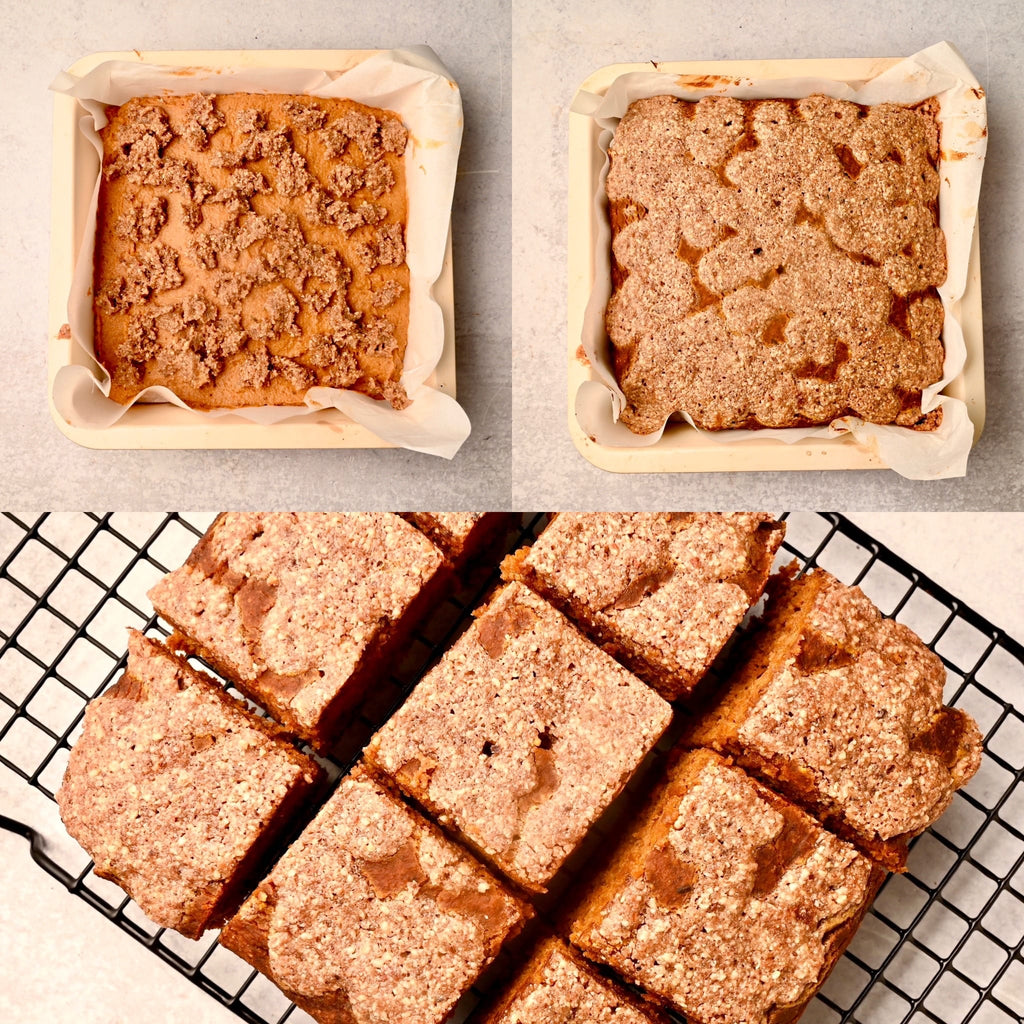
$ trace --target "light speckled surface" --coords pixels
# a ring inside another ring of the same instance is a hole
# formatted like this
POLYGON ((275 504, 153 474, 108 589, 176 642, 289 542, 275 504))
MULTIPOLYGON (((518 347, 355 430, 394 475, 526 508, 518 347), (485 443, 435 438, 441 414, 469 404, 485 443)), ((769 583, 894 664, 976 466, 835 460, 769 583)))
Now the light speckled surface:
POLYGON ((918 5, 895 9, 880 0, 857 4, 725 0, 714 7, 657 0, 642 19, 627 5, 607 0, 449 5, 437 2, 380 6, 313 0, 298 19, 287 8, 181 1, 171 14, 160 4, 57 0, 44 9, 7 4, 0 12, 0 38, 9 57, 0 168, 7 184, 0 202, 0 240, 9 256, 2 279, 3 349, 7 395, 0 409, 0 477, 7 502, 159 508, 181 501, 183 482, 207 481, 195 491, 197 505, 213 493, 226 505, 292 507, 511 507, 525 505, 626 508, 755 506, 775 503, 852 508, 1007 507, 1024 503, 1021 440, 1011 404, 1024 389, 1024 354, 1018 342, 1024 306, 1017 284, 1024 201, 1015 180, 1024 130, 1024 85, 1018 72, 1024 16, 1013 2, 987 0, 971 6, 940 0, 924 18, 918 5), (878 472, 617 477, 589 466, 575 450, 567 432, 565 383, 567 110, 578 83, 602 65, 627 60, 902 55, 932 43, 942 36, 956 43, 989 92, 990 146, 981 209, 989 423, 964 481, 912 483, 878 472), (45 408, 45 371, 51 100, 46 88, 56 71, 91 51, 120 48, 365 47, 421 42, 432 44, 462 87, 467 127, 454 206, 455 277, 459 396, 473 421, 473 435, 452 463, 410 452, 90 452, 62 438, 45 408))

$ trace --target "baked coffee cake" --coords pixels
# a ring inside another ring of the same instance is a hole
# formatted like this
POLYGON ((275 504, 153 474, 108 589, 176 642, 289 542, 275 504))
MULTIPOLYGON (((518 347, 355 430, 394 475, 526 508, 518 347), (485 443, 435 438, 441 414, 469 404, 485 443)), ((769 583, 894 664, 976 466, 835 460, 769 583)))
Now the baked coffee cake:
POLYGON ((118 882, 153 922, 195 939, 206 929, 218 927, 237 910, 287 828, 316 800, 323 773, 316 763, 293 747, 283 729, 253 714, 212 679, 199 673, 156 641, 132 631, 126 670, 116 684, 87 706, 81 735, 72 751, 57 801, 66 829, 94 859, 96 875, 118 882))
POLYGON ((443 597, 449 581, 442 554, 425 536, 397 515, 386 513, 241 513, 219 515, 183 565, 163 578, 148 592, 156 610, 177 629, 170 643, 179 649, 198 654, 294 733, 326 752, 347 724, 350 710, 386 675, 422 615, 443 597))
POLYGON ((109 122, 100 132, 103 145, 94 269, 95 352, 111 376, 111 398, 125 404, 144 388, 162 384, 196 408, 300 404, 310 386, 354 389, 401 409, 407 402, 401 379, 408 330, 409 272, 405 258, 406 193, 403 155, 408 133, 397 114, 341 99, 263 94, 139 97, 107 110, 109 122))
POLYGON ((713 96, 691 103, 664 95, 634 101, 621 120, 611 143, 607 188, 613 240, 613 291, 605 316, 618 380, 626 398, 621 420, 637 434, 653 433, 674 413, 686 413, 703 430, 820 425, 849 413, 871 422, 933 428, 940 414, 922 415, 921 391, 941 379, 943 310, 936 288, 946 277, 945 240, 938 225, 939 135, 936 100, 909 107, 886 103, 869 107, 816 95, 797 100, 749 100, 713 96))
POLYGON ((801 811, 710 751, 685 753, 669 765, 664 782, 614 853, 610 865, 591 880, 572 930, 572 941, 589 956, 607 964, 695 1024, 783 1024, 797 1019, 846 947, 885 876, 884 870, 801 811))
POLYGON ((822 569, 793 579, 793 567, 770 581, 767 613, 725 689, 723 699, 694 726, 689 740, 726 753, 892 870, 905 869, 908 841, 935 821, 981 764, 982 740, 977 725, 966 712, 942 705, 946 672, 941 660, 905 625, 884 617, 859 588, 845 586, 822 569))
POLYGON ((503 560, 504 578, 521 580, 562 610, 599 644, 670 700, 690 698, 750 608, 759 601, 786 527, 765 513, 562 513, 557 514, 533 545, 503 560))
POLYGON ((673 714, 667 704, 618 663, 579 633, 560 613, 521 584, 513 582, 499 591, 437 664, 372 740, 363 754, 371 765, 392 777, 399 787, 525 890, 542 893, 561 866, 627 782, 670 723, 673 714))
POLYGON ((373 1024, 390 1021, 406 1024, 442 1024, 484 968, 492 962, 504 942, 519 932, 532 913, 469 855, 357 765, 222 932, 219 941, 259 970, 320 1024, 373 1024))
POLYGON ((529 960, 509 983, 502 995, 480 1020, 480 1024, 587 1024, 668 1024, 667 1017, 613 981, 604 977, 559 939, 550 937, 539 943, 529 960))

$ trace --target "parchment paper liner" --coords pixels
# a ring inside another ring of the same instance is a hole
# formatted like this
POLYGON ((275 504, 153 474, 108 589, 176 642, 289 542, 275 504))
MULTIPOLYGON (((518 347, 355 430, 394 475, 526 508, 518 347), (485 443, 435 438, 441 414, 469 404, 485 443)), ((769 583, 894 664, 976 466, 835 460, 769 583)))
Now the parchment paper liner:
POLYGON ((443 312, 431 292, 443 265, 463 122, 459 88, 429 47, 379 52, 339 75, 320 70, 266 68, 235 69, 183 68, 109 60, 81 78, 61 72, 50 88, 76 98, 89 113, 79 121, 81 130, 101 155, 102 147, 97 131, 107 123, 103 108, 142 94, 268 92, 347 98, 397 112, 410 130, 410 143, 405 154, 409 212, 406 230, 407 260, 410 271, 410 312, 408 342, 401 380, 412 403, 401 411, 356 392, 324 387, 310 388, 303 406, 271 406, 203 411, 192 409, 166 387, 148 387, 127 406, 110 400, 110 377, 95 358, 93 345, 92 274, 99 175, 92 196, 82 245, 76 262, 67 312, 73 341, 87 356, 87 365, 74 364, 61 367, 55 376, 53 399, 58 410, 73 426, 101 428, 115 424, 135 402, 168 402, 212 421, 231 414, 264 426, 332 406, 391 444, 451 459, 471 432, 468 417, 455 400, 425 383, 440 359, 444 341, 443 312))
POLYGON ((922 410, 943 409, 942 426, 929 432, 869 423, 850 415, 821 427, 701 432, 722 444, 771 437, 789 443, 850 432, 860 444, 877 452, 891 469, 910 479, 933 479, 964 476, 974 431, 964 401, 939 394, 962 370, 967 356, 960 319, 960 303, 965 289, 987 139, 984 91, 954 48, 944 41, 905 59, 856 89, 844 82, 820 78, 746 79, 680 85, 678 75, 660 72, 635 72, 618 76, 603 96, 580 92, 573 103, 572 111, 593 117, 602 130, 598 142, 605 158, 594 199, 596 232, 593 287, 584 313, 582 344, 594 377, 577 388, 574 410, 581 428, 599 444, 615 447, 646 447, 658 443, 665 428, 649 435, 635 434, 618 421, 625 398, 615 379, 604 322, 604 310, 611 293, 611 236, 604 185, 609 166, 607 151, 616 126, 630 103, 639 98, 667 94, 694 101, 708 95, 725 95, 740 99, 797 98, 819 93, 864 104, 887 102, 913 104, 937 95, 941 105, 940 222, 947 242, 948 278, 938 290, 945 310, 943 337, 945 352, 942 379, 922 393, 922 410))

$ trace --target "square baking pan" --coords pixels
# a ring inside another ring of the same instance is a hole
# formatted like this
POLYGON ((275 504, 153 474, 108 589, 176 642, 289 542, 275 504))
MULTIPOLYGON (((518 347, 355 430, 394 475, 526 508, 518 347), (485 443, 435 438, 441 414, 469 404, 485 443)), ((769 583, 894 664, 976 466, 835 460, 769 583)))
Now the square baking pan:
MULTIPOLYGON (((68 338, 62 337, 75 262, 82 244, 88 210, 99 169, 98 155, 78 127, 85 112, 76 99, 56 92, 54 96, 52 216, 48 335, 48 400, 54 421, 65 436, 83 446, 96 449, 381 448, 394 447, 335 408, 299 415, 268 425, 256 424, 230 413, 212 420, 168 403, 136 403, 112 426, 101 428, 73 426, 55 408, 52 397, 54 378, 59 368, 70 364, 88 365, 88 357, 68 338)), ((379 51, 371 50, 132 51, 95 53, 83 58, 67 70, 80 77, 107 61, 125 61, 188 68, 293 68, 345 72, 379 51)), ((441 274, 430 291, 443 311, 444 341, 441 358, 426 384, 454 398, 456 394, 454 310, 451 233, 449 229, 441 274)))
MULTIPOLYGON (((574 444, 586 459, 599 468, 619 473, 883 469, 888 467, 878 453, 858 443, 850 434, 788 443, 768 437, 726 442, 681 422, 669 422, 660 440, 648 446, 616 447, 600 444, 579 425, 574 408, 578 388, 585 382, 597 379, 582 351, 581 340, 585 309, 595 280, 594 258, 598 217, 605 215, 594 200, 606 157, 598 143, 601 129, 593 118, 571 110, 569 117, 568 368, 568 423, 574 444)), ((779 60, 622 63, 601 68, 583 82, 579 90, 603 96, 618 76, 632 72, 662 71, 697 84, 726 79, 776 79, 826 77, 856 87, 898 63, 903 58, 783 59, 779 60)), ((985 419, 980 252, 977 225, 972 243, 966 288, 960 306, 967 358, 963 369, 941 393, 964 402, 974 430, 974 444, 981 435, 985 419)))

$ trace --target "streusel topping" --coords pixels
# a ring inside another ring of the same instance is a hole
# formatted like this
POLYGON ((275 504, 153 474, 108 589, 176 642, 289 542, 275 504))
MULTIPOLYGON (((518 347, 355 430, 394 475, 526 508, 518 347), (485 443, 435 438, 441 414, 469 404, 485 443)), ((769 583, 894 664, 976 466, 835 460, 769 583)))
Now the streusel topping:
POLYGON ((569 1024, 573 1021, 584 1021, 588 1024, 650 1024, 649 1018, 627 1003, 612 989, 598 980, 596 976, 583 969, 553 941, 536 977, 493 1024, 569 1024))
POLYGON ((981 754, 981 735, 970 717, 942 708, 945 671, 941 661, 907 626, 883 617, 858 588, 848 588, 831 578, 815 599, 796 647, 781 667, 739 729, 740 744, 763 757, 780 759, 797 764, 812 780, 824 799, 839 806, 847 822, 864 835, 888 839, 922 830, 942 813, 958 788, 978 770, 981 754))
POLYGON ((690 684, 700 678, 761 592, 783 532, 766 514, 662 513, 560 513, 531 548, 523 564, 541 577, 545 586, 571 605, 579 605, 597 627, 644 647, 647 657, 690 684))
POLYGON ((739 769, 713 763, 704 767, 681 799, 668 834, 648 853, 639 877, 628 876, 600 915, 600 922, 582 937, 587 948, 608 952, 633 981, 672 1001, 684 1013, 709 1024, 767 1021, 773 1009, 797 1004, 815 989, 825 966, 828 933, 859 910, 868 896, 871 861, 818 826, 811 818, 760 788, 739 769))
POLYGON ((402 157, 408 134, 396 115, 343 100, 235 94, 133 99, 109 112, 111 121, 101 132, 104 146, 95 273, 97 353, 112 376, 112 397, 125 402, 143 387, 163 383, 197 407, 301 402, 306 389, 316 384, 360 390, 400 407, 407 402, 400 383, 408 310, 404 231, 406 204, 402 157), (202 315, 188 316, 189 303, 202 305, 202 315))
POLYGON ((633 102, 621 120, 611 145, 607 192, 612 214, 615 289, 605 321, 615 350, 617 374, 628 401, 622 420, 639 434, 658 430, 671 413, 683 410, 705 429, 825 423, 850 411, 872 422, 914 425, 921 419, 920 390, 941 378, 943 310, 935 289, 946 277, 945 241, 937 222, 938 132, 934 100, 912 108, 889 104, 866 107, 817 95, 799 100, 754 100, 708 97, 694 104, 662 95, 633 102))

